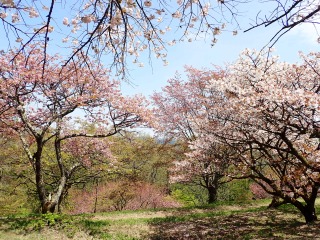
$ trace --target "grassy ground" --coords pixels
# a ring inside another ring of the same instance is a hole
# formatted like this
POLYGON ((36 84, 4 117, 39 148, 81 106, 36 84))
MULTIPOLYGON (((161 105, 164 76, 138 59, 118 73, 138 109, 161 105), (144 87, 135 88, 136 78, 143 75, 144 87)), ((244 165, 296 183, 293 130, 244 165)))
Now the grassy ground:
MULTIPOLYGON (((255 201, 245 204, 219 204, 195 208, 186 208, 172 209, 118 212, 91 214, 72 216, 51 214, 47 215, 42 215, 8 216, 0 219, 0 239, 6 239, 10 240, 19 239, 31 240, 44 239, 50 240, 55 239, 124 239, 149 239, 153 240, 168 239, 251 239, 320 239, 320 221, 310 225, 304 224, 304 219, 294 208, 289 205, 283 206, 276 210, 267 209, 268 201, 255 201)), ((320 211, 320 202, 317 206, 318 214, 320 211)))

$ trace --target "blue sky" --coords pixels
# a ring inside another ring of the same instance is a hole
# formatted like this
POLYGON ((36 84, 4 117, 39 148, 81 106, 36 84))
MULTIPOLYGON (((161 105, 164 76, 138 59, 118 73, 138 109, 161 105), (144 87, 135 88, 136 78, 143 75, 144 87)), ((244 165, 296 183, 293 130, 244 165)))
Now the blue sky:
MULTIPOLYGON (((218 37, 218 41, 213 48, 210 46, 212 37, 192 42, 183 42, 168 48, 168 66, 163 66, 162 62, 156 59, 152 59, 152 66, 147 64, 142 69, 136 66, 132 66, 130 73, 133 86, 123 83, 123 92, 127 94, 141 93, 147 96, 151 95, 155 91, 161 91, 161 88, 166 85, 167 80, 173 77, 176 71, 184 72, 184 65, 191 65, 198 68, 209 68, 212 64, 221 65, 235 61, 241 52, 246 48, 262 49, 270 40, 275 33, 280 29, 280 25, 276 24, 266 27, 260 27, 245 33, 243 31, 250 27, 250 23, 252 23, 260 9, 264 9, 262 14, 268 14, 268 8, 276 4, 276 1, 267 1, 262 4, 257 1, 252 1, 246 5, 241 5, 240 14, 238 20, 241 30, 238 31, 238 35, 233 36, 231 31, 222 32, 218 37)), ((279 55, 281 60, 293 63, 299 61, 299 51, 307 53, 313 51, 319 51, 320 45, 317 41, 319 37, 320 29, 316 30, 315 26, 311 24, 303 24, 293 29, 283 36, 274 46, 275 50, 275 54, 279 55)), ((232 29, 231 25, 227 24, 227 29, 232 29)))
MULTIPOLYGON (((133 65, 130 73, 132 83, 136 86, 131 86, 127 84, 123 83, 123 90, 125 94, 141 93, 147 96, 151 94, 155 91, 160 91, 161 87, 165 86, 166 82, 169 78, 173 77, 176 71, 183 72, 185 65, 191 65, 198 68, 209 68, 212 64, 221 65, 235 61, 240 53, 246 48, 262 49, 269 41, 279 26, 278 25, 267 28, 262 27, 245 33, 239 31, 238 35, 234 36, 229 32, 223 32, 219 37, 218 41, 214 47, 210 46, 211 39, 203 40, 190 43, 184 42, 168 48, 168 57, 169 65, 164 67, 162 62, 156 59, 152 59, 152 66, 147 64, 142 68, 133 65)), ((306 53, 313 51, 319 51, 320 44, 317 41, 318 36, 314 26, 306 24, 298 27, 285 35, 275 44, 275 54, 279 55, 281 60, 293 63, 299 61, 298 51, 302 51, 306 53)))

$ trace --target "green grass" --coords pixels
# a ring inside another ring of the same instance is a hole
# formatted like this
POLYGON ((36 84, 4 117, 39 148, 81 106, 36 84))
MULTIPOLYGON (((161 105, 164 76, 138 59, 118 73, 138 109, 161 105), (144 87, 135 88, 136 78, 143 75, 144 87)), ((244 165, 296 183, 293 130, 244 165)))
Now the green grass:
MULTIPOLYGON (((320 234, 320 230, 319 223, 311 225, 305 225, 303 217, 295 208, 289 205, 283 205, 277 210, 267 209, 270 200, 257 200, 252 202, 242 203, 217 203, 205 206, 169 209, 115 212, 91 214, 70 215, 48 214, 43 215, 35 214, 10 215, 0 219, 0 239, 23 239, 27 240, 40 239, 113 239, 118 240, 151 239, 316 239, 320 234)), ((316 209, 320 210, 320 204, 318 204, 316 209)))

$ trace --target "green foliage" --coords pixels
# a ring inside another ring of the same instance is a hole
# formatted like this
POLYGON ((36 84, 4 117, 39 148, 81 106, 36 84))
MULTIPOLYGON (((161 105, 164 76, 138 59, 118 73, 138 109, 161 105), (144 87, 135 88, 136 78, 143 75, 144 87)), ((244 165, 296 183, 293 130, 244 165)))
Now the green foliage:
MULTIPOLYGON (((289 213, 289 212, 292 213, 299 213, 299 211, 294 205, 287 203, 288 204, 283 204, 276 208, 278 209, 278 210, 289 213)), ((316 209, 316 213, 319 208, 319 205, 317 210, 317 206, 316 209)))
POLYGON ((230 182, 224 184, 219 187, 218 192, 218 201, 229 201, 242 202, 246 202, 252 199, 252 194, 249 187, 250 185, 250 180, 248 179, 243 179, 239 180, 234 180, 230 182))
POLYGON ((14 230, 24 234, 28 234, 35 231, 40 231, 46 228, 53 228, 60 231, 64 232, 67 236, 72 238, 78 231, 83 231, 93 236, 103 236, 106 231, 106 227, 110 225, 110 221, 106 220, 97 221, 91 220, 89 215, 80 215, 76 216, 55 214, 48 213, 50 214, 39 214, 17 215, 12 215, 8 217, 4 222, 8 225, 10 230, 14 230))
POLYGON ((83 227, 89 234, 90 235, 95 236, 100 235, 98 236, 103 236, 106 230, 106 227, 110 225, 110 222, 106 220, 94 220, 84 219, 80 221, 80 223, 83 227))
POLYGON ((11 214, 27 214, 32 212, 32 211, 27 200, 26 195, 22 190, 20 191, 19 189, 19 192, 15 194, 5 193, 0 193, 0 214, 1 216, 11 214))
MULTIPOLYGON (((10 229, 14 230, 18 230, 26 232, 34 231, 36 230, 38 231, 42 229, 47 226, 54 226, 58 224, 61 224, 63 217, 57 214, 53 214, 49 213, 51 214, 38 214, 18 215, 12 215, 6 220, 8 221, 10 225, 10 229)), ((66 221, 66 219, 63 220, 66 221)))
POLYGON ((124 137, 114 137, 112 146, 111 147, 112 152, 119 160, 119 167, 117 178, 127 179, 131 181, 143 181, 161 186, 166 186, 168 182, 168 167, 170 164, 170 157, 173 153, 173 150, 170 145, 164 145, 158 142, 155 138, 145 135, 128 134, 124 137))
MULTIPOLYGON (((206 205, 208 196, 206 189, 197 185, 185 184, 173 184, 171 187, 171 196, 180 202, 185 206, 197 206, 206 205)), ((241 180, 236 180, 220 185, 218 192, 217 202, 246 202, 250 201, 253 197, 249 187, 251 181, 247 179, 243 179, 241 180)))
POLYGON ((182 203, 185 206, 197 206, 205 204, 207 201, 207 194, 204 188, 201 187, 196 185, 184 184, 175 184, 171 186, 171 196, 175 199, 182 203))

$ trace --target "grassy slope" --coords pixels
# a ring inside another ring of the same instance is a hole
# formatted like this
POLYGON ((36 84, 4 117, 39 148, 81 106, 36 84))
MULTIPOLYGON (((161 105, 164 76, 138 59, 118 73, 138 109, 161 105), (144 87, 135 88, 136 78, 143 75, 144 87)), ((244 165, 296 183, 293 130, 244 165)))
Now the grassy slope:
MULTIPOLYGON (((35 215, 31 216, 10 216, 0 220, 0 239, 49 239, 125 239, 227 239, 320 239, 320 226, 319 222, 311 225, 305 225, 303 217, 293 208, 289 205, 284 206, 277 210, 265 209, 269 202, 265 201, 254 201, 249 204, 233 204, 215 205, 198 208, 186 208, 172 209, 116 212, 80 215, 76 216, 63 216, 55 215, 39 216, 35 215)), ((320 204, 319 202, 317 211, 320 212, 320 204)))

